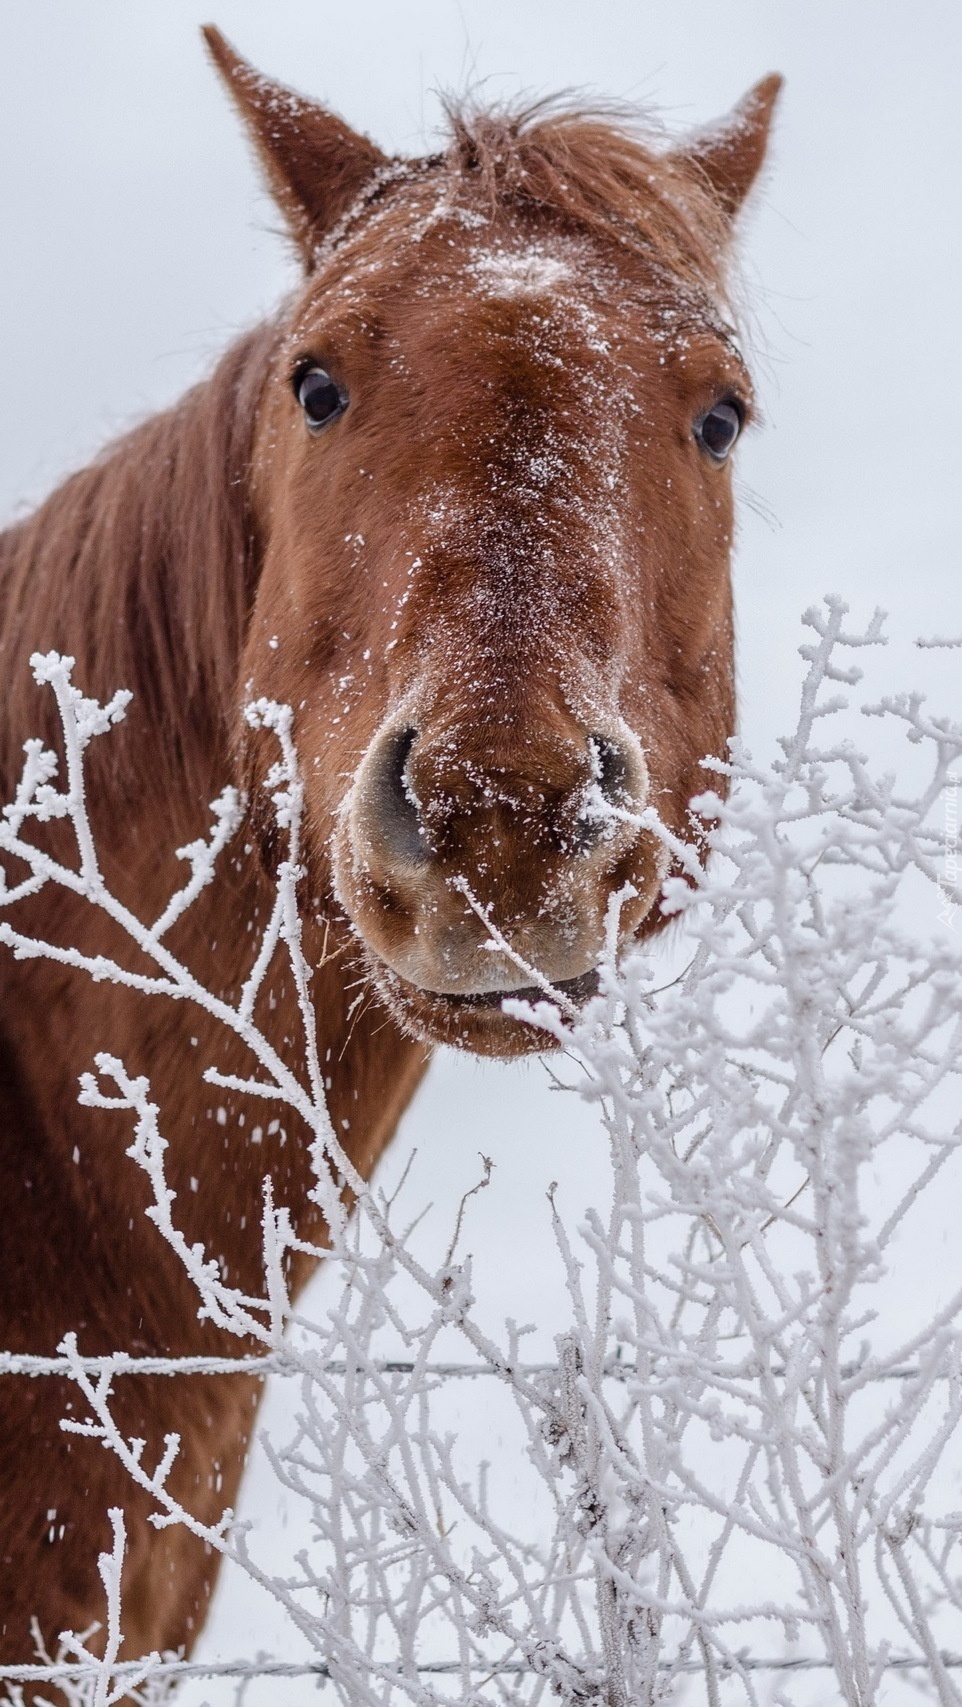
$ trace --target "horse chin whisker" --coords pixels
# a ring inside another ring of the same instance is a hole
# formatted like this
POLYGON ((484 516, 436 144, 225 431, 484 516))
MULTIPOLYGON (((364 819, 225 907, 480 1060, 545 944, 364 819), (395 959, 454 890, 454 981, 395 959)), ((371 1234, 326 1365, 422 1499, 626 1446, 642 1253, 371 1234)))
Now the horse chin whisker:
MULTIPOLYGON (((551 996, 541 987, 532 985, 501 991, 454 993, 440 993, 420 986, 402 977, 369 949, 365 953, 365 972, 374 990, 395 1023, 410 1036, 432 1045, 441 1042, 487 1056, 510 1057, 558 1048, 555 1037, 503 1011, 505 1001, 537 1004, 551 1001, 551 996)), ((595 967, 575 978, 557 982, 558 1007, 578 1009, 599 992, 599 973, 595 967)))

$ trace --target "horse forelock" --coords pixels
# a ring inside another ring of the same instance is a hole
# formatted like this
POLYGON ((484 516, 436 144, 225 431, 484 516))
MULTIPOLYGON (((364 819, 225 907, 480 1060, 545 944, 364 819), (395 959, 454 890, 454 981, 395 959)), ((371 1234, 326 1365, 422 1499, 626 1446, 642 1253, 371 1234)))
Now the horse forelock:
POLYGON ((561 98, 549 98, 527 106, 483 107, 471 100, 446 103, 449 137, 444 151, 425 157, 394 160, 374 173, 358 197, 319 246, 317 259, 321 267, 370 224, 381 232, 401 215, 414 242, 439 219, 450 218, 466 227, 491 227, 517 216, 632 251, 662 266, 675 282, 706 293, 718 304, 727 303, 730 284, 731 226, 702 177, 684 156, 669 149, 652 119, 627 107, 567 106, 561 98))

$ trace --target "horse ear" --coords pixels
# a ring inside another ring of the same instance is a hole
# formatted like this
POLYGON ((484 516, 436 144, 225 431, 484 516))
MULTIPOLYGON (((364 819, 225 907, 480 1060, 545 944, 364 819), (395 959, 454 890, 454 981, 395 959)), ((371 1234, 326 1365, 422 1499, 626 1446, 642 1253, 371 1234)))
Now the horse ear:
POLYGON ((267 176, 269 187, 285 218, 308 272, 312 270, 318 244, 378 170, 389 163, 386 156, 366 137, 351 130, 339 117, 263 76, 239 56, 216 27, 207 24, 202 30, 209 52, 239 112, 267 176))
POLYGON ((728 117, 702 135, 673 152, 673 157, 683 169, 694 170, 699 179, 706 182, 726 220, 733 221, 755 180, 765 157, 773 113, 783 82, 781 75, 772 74, 754 86, 728 117))

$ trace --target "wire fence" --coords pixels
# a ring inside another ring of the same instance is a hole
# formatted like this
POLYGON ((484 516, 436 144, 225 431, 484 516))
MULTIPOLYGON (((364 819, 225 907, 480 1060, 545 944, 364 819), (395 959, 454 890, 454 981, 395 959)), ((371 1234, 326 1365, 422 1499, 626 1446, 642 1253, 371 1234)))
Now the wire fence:
MULTIPOLYGON (((149 1676, 159 1682, 224 1679, 248 1682, 256 1678, 310 1679, 322 1683, 335 1681, 331 1668, 323 1663, 294 1663, 264 1658, 252 1661, 229 1661, 198 1664, 188 1661, 158 1661, 150 1666, 149 1676)), ((718 1664, 719 1676, 738 1676, 741 1672, 781 1674, 831 1671, 831 1660, 816 1656, 766 1659, 743 1654, 737 1661, 718 1664)), ((96 1665, 80 1666, 52 1664, 48 1666, 0 1666, 0 1679, 16 1683, 39 1682, 45 1683, 99 1681, 103 1670, 96 1665)), ((421 1661, 414 1669, 425 1676, 456 1676, 465 1672, 465 1662, 458 1660, 421 1661)), ((926 1670, 931 1661, 925 1656, 884 1659, 880 1669, 886 1673, 901 1673, 926 1670)), ((705 1669, 702 1661, 660 1661, 657 1667, 658 1675, 702 1676, 705 1669)), ((118 1682, 144 1678, 143 1661, 117 1662, 111 1669, 111 1678, 118 1682)), ((537 1674, 529 1662, 506 1661, 495 1666, 498 1676, 523 1678, 537 1674)), ((962 1670, 962 1655, 940 1652, 940 1663, 947 1670, 962 1670)), ((481 1662, 469 1662, 468 1669, 484 1675, 493 1669, 481 1662)))
MULTIPOLYGON (((279 1352, 263 1356, 233 1358, 197 1356, 174 1359, 117 1353, 73 1359, 0 1352, 0 1374, 31 1377, 72 1376, 76 1370, 97 1378, 120 1375, 161 1376, 214 1375, 303 1376, 302 1365, 279 1352)), ((473 1380, 484 1377, 502 1379, 518 1376, 526 1380, 552 1378, 560 1385, 563 1373, 557 1362, 523 1362, 502 1368, 479 1363, 444 1362, 416 1364, 414 1360, 374 1359, 369 1367, 377 1376, 411 1375, 418 1371, 427 1379, 473 1380)), ((640 1366, 614 1357, 600 1369, 600 1379, 627 1382, 641 1376, 640 1366)), ((922 1372, 919 1364, 888 1368, 868 1376, 872 1383, 918 1380, 922 1372)), ((325 1376, 346 1376, 351 1366, 343 1358, 320 1364, 318 1372, 325 1376)), ((858 1377, 864 1372, 864 1363, 851 1362, 840 1365, 839 1375, 844 1381, 858 1377)), ((956 1379, 956 1372, 942 1370, 933 1377, 937 1382, 956 1379)), ((774 1364, 770 1373, 778 1379, 788 1375, 787 1367, 774 1364)))

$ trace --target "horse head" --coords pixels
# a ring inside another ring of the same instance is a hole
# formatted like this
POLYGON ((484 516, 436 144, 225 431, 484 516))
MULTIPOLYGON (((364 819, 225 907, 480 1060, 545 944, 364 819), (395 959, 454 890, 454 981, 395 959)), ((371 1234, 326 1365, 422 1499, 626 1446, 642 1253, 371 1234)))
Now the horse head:
MULTIPOLYGON (((454 113, 448 150, 423 160, 391 160, 329 113, 255 74, 213 30, 207 40, 243 117, 300 253, 304 277, 287 309, 257 422, 252 503, 261 572, 241 672, 247 689, 292 703, 306 791, 309 899, 343 909, 362 948, 365 970, 398 1020, 419 1035, 503 1055, 543 1046, 545 1038, 502 1013, 503 996, 530 990, 533 969, 576 1000, 591 991, 612 897, 619 896, 623 942, 657 929, 666 849, 644 809, 683 836, 706 754, 723 754, 734 721, 730 555, 733 526, 730 453, 752 414, 752 391, 725 294, 733 222, 763 160, 778 78, 760 83, 724 125, 679 147, 660 149, 612 118, 545 107, 522 113, 454 113)), ((251 782, 261 782, 271 754, 257 734, 246 737, 251 782)))

